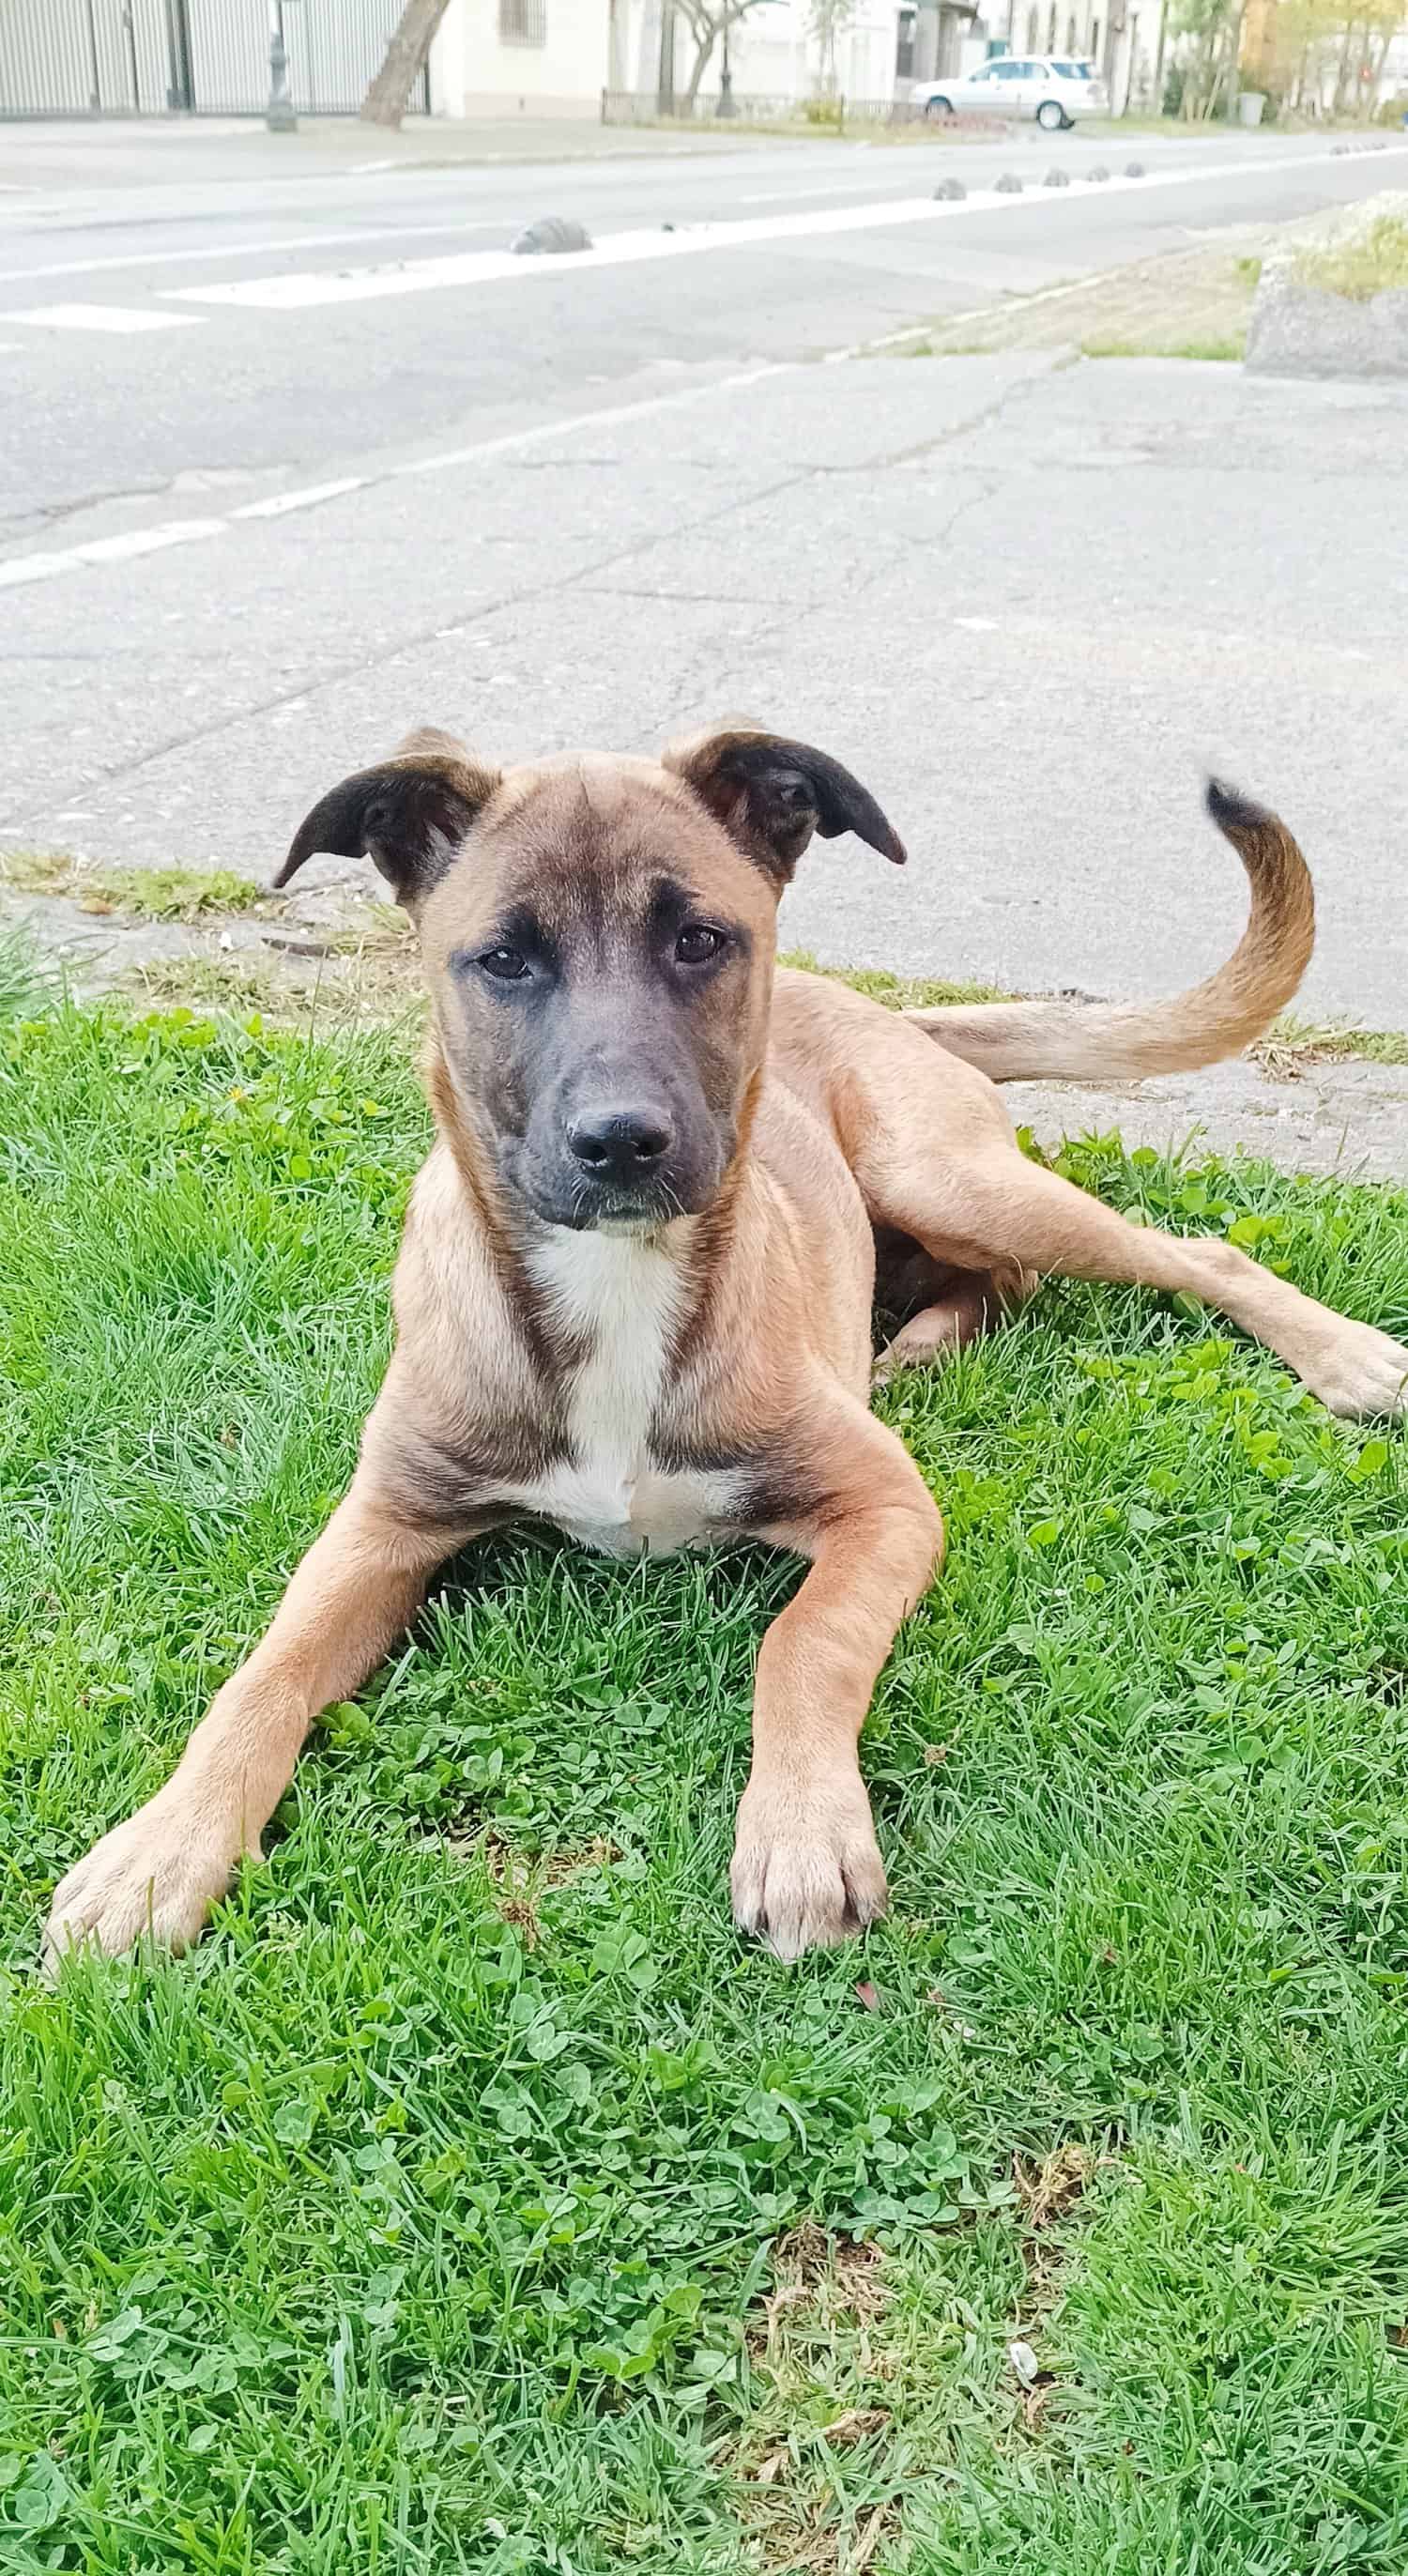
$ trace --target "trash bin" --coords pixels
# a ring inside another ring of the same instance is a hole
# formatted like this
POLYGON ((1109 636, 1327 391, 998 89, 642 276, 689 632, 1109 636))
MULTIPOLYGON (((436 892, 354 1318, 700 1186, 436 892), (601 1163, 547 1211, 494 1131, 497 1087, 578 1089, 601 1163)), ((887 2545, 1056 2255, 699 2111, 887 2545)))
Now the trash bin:
POLYGON ((1261 124, 1266 103, 1266 95, 1251 91, 1241 91, 1238 101, 1239 121, 1244 128, 1255 128, 1261 124))

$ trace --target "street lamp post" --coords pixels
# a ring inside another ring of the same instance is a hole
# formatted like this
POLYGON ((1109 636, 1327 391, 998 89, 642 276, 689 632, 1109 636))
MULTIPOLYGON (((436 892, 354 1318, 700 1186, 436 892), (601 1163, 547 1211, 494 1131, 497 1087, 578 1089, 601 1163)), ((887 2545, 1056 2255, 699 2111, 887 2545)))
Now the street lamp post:
POLYGON ((297 120, 290 95, 283 15, 284 0, 270 0, 270 92, 265 122, 270 132, 292 132, 297 130, 297 120))
POLYGON ((732 91, 732 72, 729 53, 730 12, 726 1, 722 23, 722 52, 719 95, 716 107, 716 117, 721 118, 733 118, 738 114, 732 91))

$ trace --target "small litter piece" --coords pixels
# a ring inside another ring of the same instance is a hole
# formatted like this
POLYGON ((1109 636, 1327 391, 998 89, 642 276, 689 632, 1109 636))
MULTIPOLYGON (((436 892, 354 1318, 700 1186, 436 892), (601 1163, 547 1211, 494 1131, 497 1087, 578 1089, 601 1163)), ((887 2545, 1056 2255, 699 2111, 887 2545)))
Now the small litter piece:
POLYGON ((955 201, 964 199, 967 194, 965 184, 952 177, 946 177, 933 190, 933 199, 940 201, 955 201))
POLYGON ((558 255, 588 251, 592 246, 592 239, 585 226, 572 219, 553 216, 538 219, 526 226, 513 240, 510 246, 513 253, 535 255, 558 255))
POLYGON ((1034 2388, 1040 2375, 1040 2364, 1032 2347, 1026 2341, 1016 2340, 1008 2345, 1008 2359, 1015 2376, 1024 2389, 1034 2388))
POLYGON ((1126 165, 1124 176, 1131 178, 1139 178, 1146 175, 1145 165, 1138 161, 1132 161, 1126 165))
POLYGON ((333 953, 336 943, 332 937, 322 937, 310 932, 276 930, 264 928, 260 934, 266 944, 294 955, 313 957, 324 957, 333 953))
POLYGON ((1001 193, 1022 193, 1024 183, 1021 177, 1012 173, 1003 173, 994 183, 995 191, 1001 193))
POLYGON ((1103 164, 1093 166, 1086 175, 1091 182, 1106 182, 1110 177, 1110 170, 1103 164))
POLYGON ((1042 184, 1047 188, 1067 187, 1070 183, 1069 173, 1063 168, 1053 167, 1046 174, 1042 184))

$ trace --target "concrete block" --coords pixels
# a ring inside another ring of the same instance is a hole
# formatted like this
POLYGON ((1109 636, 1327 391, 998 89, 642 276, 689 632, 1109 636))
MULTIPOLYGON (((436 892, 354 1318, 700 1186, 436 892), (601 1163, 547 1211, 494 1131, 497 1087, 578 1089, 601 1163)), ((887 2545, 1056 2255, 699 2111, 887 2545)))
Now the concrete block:
POLYGON ((1408 288, 1393 288, 1361 303, 1304 282, 1289 261, 1278 261, 1263 267, 1249 325, 1246 365, 1251 373, 1287 377, 1408 378, 1408 288))

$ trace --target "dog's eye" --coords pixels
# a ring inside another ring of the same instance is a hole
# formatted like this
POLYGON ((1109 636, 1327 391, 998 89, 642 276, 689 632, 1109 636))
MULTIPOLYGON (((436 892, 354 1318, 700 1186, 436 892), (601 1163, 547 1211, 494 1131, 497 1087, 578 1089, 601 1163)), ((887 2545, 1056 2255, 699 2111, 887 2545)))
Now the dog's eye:
POLYGON ((481 968, 495 980, 516 981, 525 979, 529 971, 527 962, 521 953, 508 945, 500 945, 481 955, 477 961, 481 968))
POLYGON ((692 924, 680 932, 675 945, 675 957, 677 962, 687 965, 698 965, 707 962, 717 955, 726 944, 726 935, 716 928, 703 924, 692 924))

